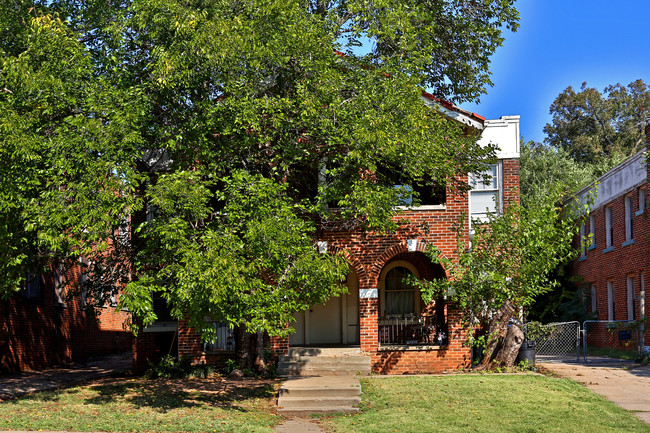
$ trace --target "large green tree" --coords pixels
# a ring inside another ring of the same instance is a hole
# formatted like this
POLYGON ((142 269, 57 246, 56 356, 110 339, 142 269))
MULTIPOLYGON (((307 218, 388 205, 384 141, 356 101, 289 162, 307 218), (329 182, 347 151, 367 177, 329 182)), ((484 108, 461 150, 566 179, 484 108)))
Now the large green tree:
POLYGON ((174 318, 188 317, 193 327, 210 339, 212 331, 203 318, 222 318, 249 331, 283 334, 292 314, 344 290, 338 284, 346 268, 337 256, 316 254, 311 237, 317 223, 323 219, 353 227, 382 230, 395 228, 391 217, 399 198, 392 177, 399 176, 401 182, 464 187, 459 175, 480 170, 494 149, 481 149, 466 129, 422 104, 421 89, 427 87, 437 96, 455 101, 476 100, 489 84, 489 59, 503 39, 502 27, 517 28, 518 14, 511 1, 467 2, 463 0, 365 2, 188 0, 17 0, 0 4, 0 157, 3 161, 0 182, 0 292, 5 298, 19 289, 24 274, 44 269, 55 260, 68 267, 84 256, 90 268, 87 288, 98 302, 117 287, 126 289, 122 301, 145 325, 157 319, 151 306, 154 295, 166 298, 174 318))
POLYGON ((578 162, 595 164, 598 169, 598 174, 604 173, 623 159, 642 149, 645 144, 644 129, 650 109, 650 91, 645 82, 639 79, 625 86, 618 84, 607 86, 602 93, 584 83, 577 93, 570 85, 556 98, 550 108, 552 122, 546 125, 544 130, 547 135, 546 142, 556 148, 562 148, 578 162))

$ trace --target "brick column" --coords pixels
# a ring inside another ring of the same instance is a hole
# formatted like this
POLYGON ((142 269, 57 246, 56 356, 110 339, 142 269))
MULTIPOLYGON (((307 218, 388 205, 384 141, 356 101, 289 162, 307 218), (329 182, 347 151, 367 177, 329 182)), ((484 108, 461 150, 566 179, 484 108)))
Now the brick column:
POLYGON ((360 347, 362 352, 376 352, 379 346, 378 337, 378 326, 379 308, 378 297, 372 298, 360 298, 359 302, 360 326, 360 347))

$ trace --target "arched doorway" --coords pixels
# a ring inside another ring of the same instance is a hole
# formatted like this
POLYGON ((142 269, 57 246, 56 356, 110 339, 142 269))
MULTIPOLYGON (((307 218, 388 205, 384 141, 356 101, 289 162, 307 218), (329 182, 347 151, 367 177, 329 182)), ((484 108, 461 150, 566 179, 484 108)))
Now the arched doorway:
POLYGON ((360 340, 359 327, 359 283, 355 272, 351 269, 345 281, 349 293, 338 297, 330 298, 325 304, 312 306, 309 310, 293 315, 296 320, 294 324, 296 332, 290 336, 290 346, 342 345, 358 345, 360 340))

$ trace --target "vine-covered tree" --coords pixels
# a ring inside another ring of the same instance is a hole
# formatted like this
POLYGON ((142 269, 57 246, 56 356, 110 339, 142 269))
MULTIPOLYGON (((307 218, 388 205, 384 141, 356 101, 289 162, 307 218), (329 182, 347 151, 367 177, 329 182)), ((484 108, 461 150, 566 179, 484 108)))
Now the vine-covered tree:
POLYGON ((473 2, 458 0, 368 2, 189 0, 17 0, 0 4, 0 159, 0 292, 5 298, 18 290, 25 273, 43 270, 54 261, 71 267, 83 256, 89 265, 87 286, 98 303, 110 292, 123 287, 122 301, 145 326, 155 321, 152 297, 163 296, 175 318, 188 317, 191 325, 208 339, 214 336, 204 317, 221 318, 250 332, 286 333, 292 314, 340 292, 345 267, 339 257, 316 253, 311 238, 316 222, 326 219, 369 229, 388 230, 399 195, 379 168, 388 167, 406 181, 463 187, 459 175, 480 170, 494 149, 481 149, 468 131, 421 103, 422 87, 452 101, 476 100, 489 84, 489 58, 503 41, 502 28, 516 29, 518 16, 512 0, 473 2))

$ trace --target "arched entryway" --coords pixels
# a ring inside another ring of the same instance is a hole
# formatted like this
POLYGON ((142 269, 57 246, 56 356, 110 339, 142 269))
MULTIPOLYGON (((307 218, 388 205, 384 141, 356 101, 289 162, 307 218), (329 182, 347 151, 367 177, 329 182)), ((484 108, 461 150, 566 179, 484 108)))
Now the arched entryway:
POLYGON ((345 281, 349 293, 341 296, 330 298, 324 305, 315 305, 303 313, 298 313, 293 317, 297 320, 293 325, 297 331, 289 337, 290 346, 349 345, 358 345, 360 340, 359 328, 359 283, 356 273, 351 269, 345 281))
POLYGON ((420 252, 400 253, 386 263, 380 272, 378 280, 379 320, 379 340, 380 346, 427 345, 438 345, 446 343, 447 338, 446 313, 446 307, 444 298, 435 299, 428 303, 425 303, 418 288, 409 282, 413 279, 422 279, 431 280, 435 278, 446 278, 444 270, 439 264, 432 263, 426 255, 420 252))

